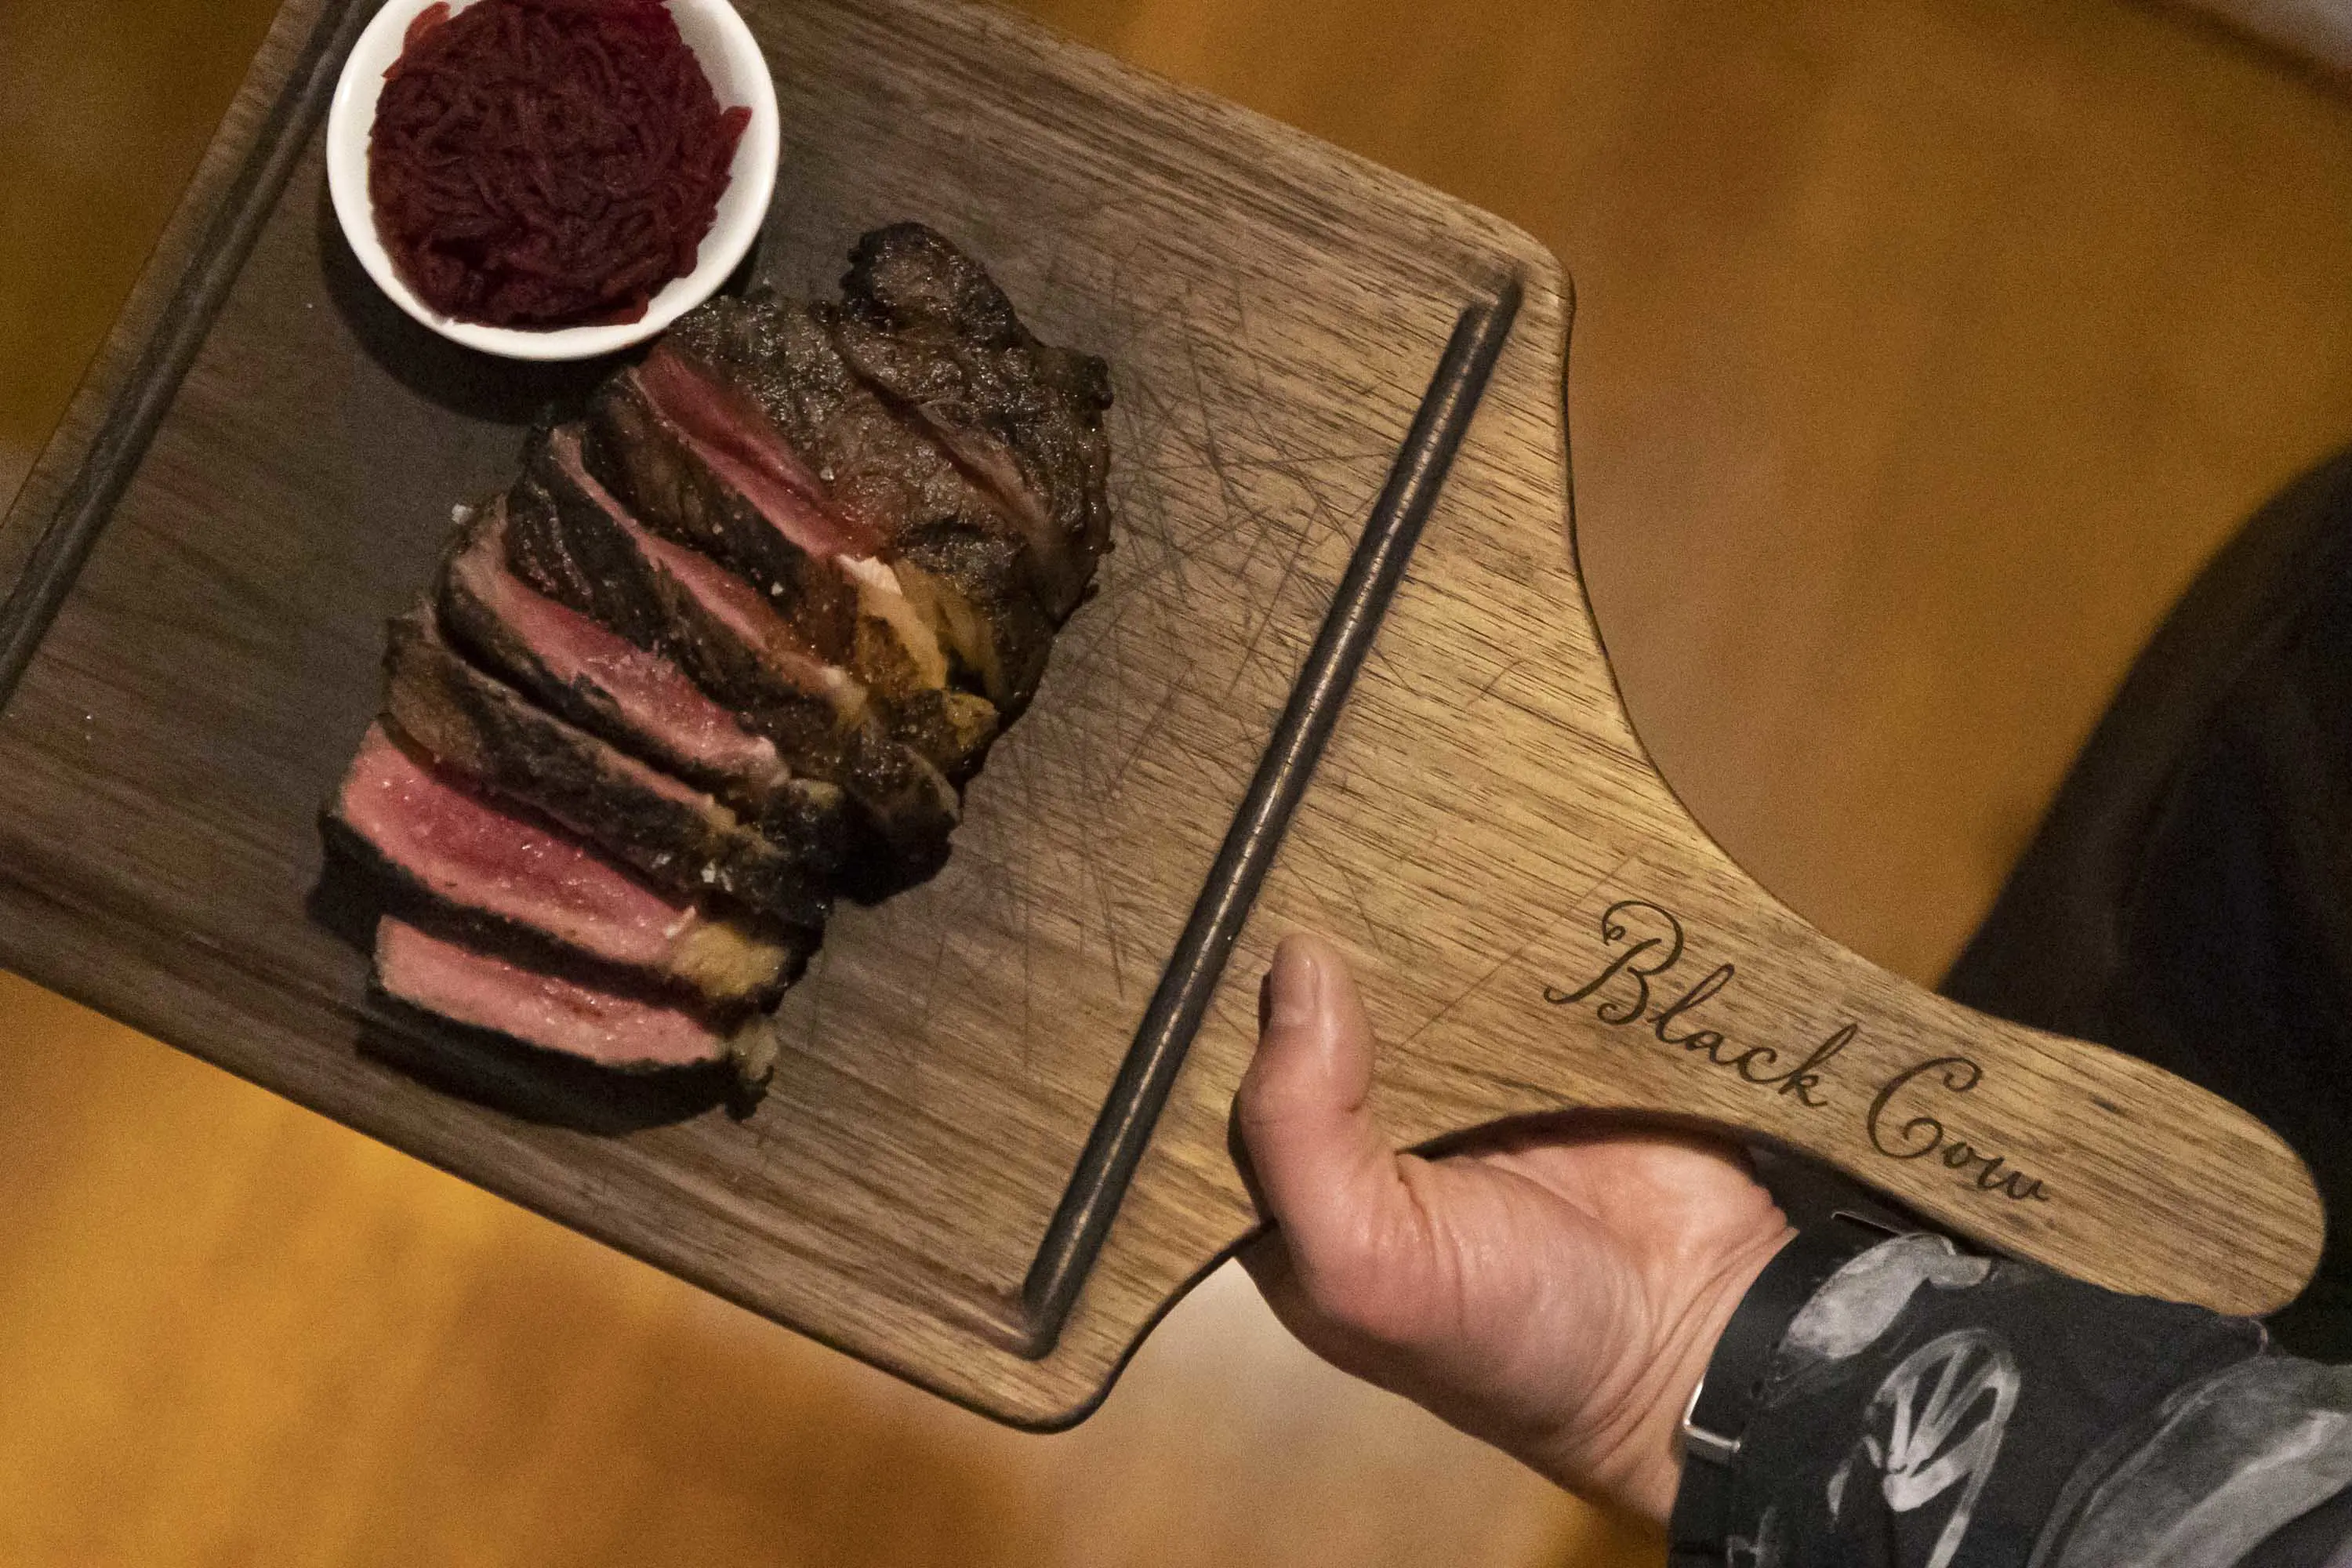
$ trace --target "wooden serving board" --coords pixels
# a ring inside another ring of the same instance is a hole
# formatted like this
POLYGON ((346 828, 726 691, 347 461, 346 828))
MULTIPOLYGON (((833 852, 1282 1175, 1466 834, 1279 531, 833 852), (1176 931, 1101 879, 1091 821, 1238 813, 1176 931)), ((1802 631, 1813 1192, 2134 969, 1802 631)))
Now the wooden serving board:
POLYGON ((1503 223, 1233 108, 1142 77, 1002 14, 940 0, 745 0, 782 88, 785 163, 756 273, 793 288, 828 290, 856 233, 908 216, 939 226, 982 257, 1040 331, 1113 361, 1117 551, 1057 647, 1044 691, 974 784, 952 864, 925 888, 842 917, 783 1015, 784 1059, 757 1113, 599 1133, 516 1118, 431 1089, 385 1062, 418 1042, 367 997, 365 956, 338 928, 315 817, 377 705, 381 622, 426 584, 454 504, 507 481, 527 422, 596 374, 477 359, 413 326, 367 284, 333 226, 320 168, 321 112, 364 0, 289 0, 124 318, 0 533, 0 963, 771 1316, 1004 1419, 1047 1426, 1084 1415, 1157 1314, 1255 1223, 1226 1148, 1226 1110, 1252 1040, 1257 975, 1282 932, 1317 927, 1352 950, 1381 1037, 1378 1102, 1401 1142, 1419 1143, 1505 1116, 1580 1105, 1665 1111, 1806 1148, 1961 1232, 2113 1286, 2253 1311, 2290 1298, 2315 1262, 2322 1220, 2308 1175, 2274 1136, 2221 1101, 2132 1060, 1970 1014, 1883 973, 1815 932, 1742 875, 1681 810, 1624 721, 1573 562, 1562 391, 1570 293, 1557 260, 1503 223))

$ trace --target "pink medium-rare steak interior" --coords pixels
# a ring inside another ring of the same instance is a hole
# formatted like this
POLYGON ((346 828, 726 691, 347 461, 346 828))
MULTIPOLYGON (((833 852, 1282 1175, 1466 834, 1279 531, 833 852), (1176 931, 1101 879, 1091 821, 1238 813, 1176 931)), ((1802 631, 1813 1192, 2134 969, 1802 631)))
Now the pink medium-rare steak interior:
POLYGON ((734 815, 699 790, 624 752, 529 702, 523 695, 478 668, 447 646, 436 615, 427 606, 394 619, 387 644, 387 706, 403 733, 455 772, 472 774, 485 769, 505 774, 495 781, 498 787, 564 820, 566 815, 527 786, 564 775, 536 756, 527 767, 502 744, 546 742, 593 759, 593 769, 620 784, 731 825, 734 815))
POLYGON ((389 916, 379 922, 375 957, 378 983, 387 994, 404 1002, 467 1026, 492 1031, 532 1046, 611 1067, 684 1067, 717 1062, 729 1055, 726 1039, 684 1009, 622 995, 523 967, 440 939, 389 916))
POLYGON ((433 612, 424 607, 395 618, 388 629, 386 707, 395 731, 438 764, 494 798, 515 801, 556 822, 660 886, 688 895, 723 894, 792 926, 821 927, 829 903, 824 879, 793 849, 750 829, 720 802, 624 753, 477 668, 446 641, 433 612))
MULTIPOLYGON (((746 498, 769 525, 826 571, 837 571, 853 594, 860 615, 878 624, 901 653, 918 683, 935 689, 946 686, 950 672, 936 629, 908 597, 893 566, 879 558, 882 536, 868 525, 823 510, 819 483, 767 416, 745 393, 708 374, 665 344, 635 374, 649 400, 711 471, 746 498)), ((745 640, 798 658, 852 662, 850 647, 818 646, 782 615, 776 598, 727 566, 651 529, 643 531, 667 549, 646 552, 683 580, 745 640)), ((644 528, 595 477, 583 458, 578 432, 559 430, 552 437, 549 455, 590 501, 644 528)))
POLYGON ((775 981, 788 959, 783 947, 710 919, 688 903, 666 897, 568 837, 501 808, 416 760, 379 724, 368 731, 337 800, 336 816, 384 858, 436 897, 456 907, 488 913, 610 963, 672 974, 684 968, 705 979, 722 949, 735 972, 723 993, 740 994, 775 981))
MULTIPOLYGON (((598 479, 584 458, 578 428, 564 426, 551 433, 544 453, 561 483, 575 491, 604 523, 625 538, 641 559, 670 580, 707 616, 758 655, 772 673, 803 692, 824 699, 846 718, 855 719, 866 706, 864 689, 852 674, 829 659, 752 583, 698 551, 677 542, 645 525, 598 479)), ((854 574, 843 578, 855 588, 854 574)))
POLYGON ((664 344, 635 372, 649 404, 674 425, 700 460, 747 500, 785 537, 812 557, 873 556, 884 547, 880 536, 861 523, 832 514, 822 502, 823 486, 756 404, 739 390, 703 374, 664 344))
POLYGON ((655 533, 616 507, 613 516, 647 560, 667 574, 720 624, 762 655, 772 668, 805 691, 824 695, 844 712, 856 712, 864 707, 864 692, 848 672, 823 658, 751 584, 702 554, 655 533))
POLYGON ((671 661, 621 638, 588 617, 536 592, 507 568, 500 536, 489 533, 451 564, 466 589, 535 654, 552 677, 563 682, 586 682, 601 693, 630 729, 656 739, 668 754, 720 773, 751 777, 773 773, 783 766, 772 742, 748 731, 730 711, 709 699, 671 661))
POLYGON ((657 963, 672 939, 701 919, 692 908, 655 892, 576 842, 497 806, 415 759, 378 724, 371 728, 343 784, 337 815, 379 852, 447 901, 531 926, 596 956, 628 964, 657 963))

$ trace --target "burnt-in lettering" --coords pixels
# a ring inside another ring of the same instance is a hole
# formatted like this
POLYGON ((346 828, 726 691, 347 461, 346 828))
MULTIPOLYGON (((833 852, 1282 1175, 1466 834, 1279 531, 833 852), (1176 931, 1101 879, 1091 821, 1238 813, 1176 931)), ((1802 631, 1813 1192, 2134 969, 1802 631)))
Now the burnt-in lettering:
MULTIPOLYGON (((1545 985, 1542 994, 1551 1006, 1592 1003, 1592 1017, 1615 1027, 1645 1026, 1657 1041, 1814 1110, 1830 1105, 1832 1066, 1860 1037, 1857 1022, 1841 1023, 1793 1065, 1782 1066, 1790 1052, 1784 1045, 1745 1045, 1697 1016, 1701 1006, 1729 993, 1738 977, 1733 963, 1720 962, 1669 1000, 1654 1003, 1653 981, 1664 981, 1687 953, 1685 926, 1674 912, 1644 899, 1622 899, 1608 906, 1600 920, 1602 945, 1614 951, 1593 977, 1572 989, 1545 985)), ((2012 1167, 2006 1157, 1953 1134, 1937 1109, 1940 1097, 1967 1095, 1981 1083, 1984 1068, 1969 1058, 1952 1054, 1915 1063, 1885 1080, 1870 1103, 1864 1124, 1871 1147, 1886 1158, 1906 1162, 1935 1158, 1977 1190, 2019 1201, 2050 1201, 2042 1181, 2012 1167)))
POLYGON ((1645 900, 1625 900, 1610 906, 1603 913, 1600 929, 1605 945, 1625 941, 1631 929, 1622 916, 1637 913, 1654 916, 1664 926, 1664 935, 1644 937, 1630 945, 1590 982, 1571 992, 1545 987, 1545 1001, 1554 1005, 1570 1005, 1591 997, 1622 975, 1633 981, 1633 990, 1615 1002, 1602 1001, 1594 1015, 1606 1024, 1620 1025, 1638 1021, 1650 1007, 1650 978, 1673 968, 1682 955, 1685 942, 1681 923, 1671 912, 1645 900))
POLYGON ((1969 1058, 1951 1056, 1926 1059, 1892 1077, 1880 1089, 1870 1106, 1865 1126, 1872 1146, 1889 1158, 1907 1161, 1937 1156, 1953 1172, 1974 1172, 1969 1180, 1979 1191, 1999 1192, 2015 1201, 2049 1201, 2041 1182, 2008 1167, 2005 1156, 1979 1149, 1950 1132, 1944 1121, 1925 1110, 1893 1126, 1893 1117, 1902 1114, 1895 1101, 1917 1084, 1924 1094, 1929 1075, 1947 1092, 1964 1095, 1977 1087, 1984 1076, 1980 1066, 1969 1058))
POLYGON ((1806 1058, 1785 1072, 1770 1077, 1751 1077, 1750 1081, 1774 1088, 1777 1094, 1792 1095, 1810 1109, 1821 1109, 1828 1102, 1817 1097, 1822 1079, 1822 1070, 1858 1036, 1858 1025, 1849 1022, 1832 1033, 1806 1058))

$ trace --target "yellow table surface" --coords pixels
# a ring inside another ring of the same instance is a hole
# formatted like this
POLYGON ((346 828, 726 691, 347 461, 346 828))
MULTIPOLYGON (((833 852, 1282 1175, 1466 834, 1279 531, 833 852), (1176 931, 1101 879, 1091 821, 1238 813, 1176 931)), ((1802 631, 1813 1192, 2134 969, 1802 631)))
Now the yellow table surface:
MULTIPOLYGON (((1972 925, 2134 650, 2197 567, 2264 495, 2352 431, 2352 102, 2198 24, 2113 0, 1037 0, 1032 9, 1095 43, 1290 121, 1507 216, 1559 249, 1580 285, 1571 418, 1584 559, 1605 635, 1642 733, 1703 822, 1795 906, 1880 962, 1932 979, 1972 925)), ((1319 1369, 1223 1275, 1161 1329, 1100 1417, 1055 1439, 1003 1433, 15 980, 0 977, 0 1563, 79 1564, 1522 1564, 1654 1561, 1655 1539, 1614 1526, 1409 1408, 1319 1369)), ((58 414, 267 22, 268 0, 81 0, 0 10, 0 489, 58 414)))

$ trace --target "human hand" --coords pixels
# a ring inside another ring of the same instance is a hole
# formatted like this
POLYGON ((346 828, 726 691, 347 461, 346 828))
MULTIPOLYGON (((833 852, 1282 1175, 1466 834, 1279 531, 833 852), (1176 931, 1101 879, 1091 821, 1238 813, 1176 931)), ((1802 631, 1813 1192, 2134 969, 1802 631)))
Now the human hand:
POLYGON ((1342 1369, 1404 1395, 1572 1490, 1664 1521, 1680 1480, 1679 1419, 1726 1324, 1756 1276, 1793 1233, 1735 1149, 1702 1138, 1652 1131, 1579 1130, 1556 1119, 1435 1160, 1394 1152, 1369 1111, 1373 1041, 1360 997, 1338 950, 1319 938, 1293 937, 1282 943, 1265 985, 1260 1044, 1234 1107, 1262 1210, 1277 1225, 1241 1257, 1275 1313, 1308 1347, 1342 1369))

